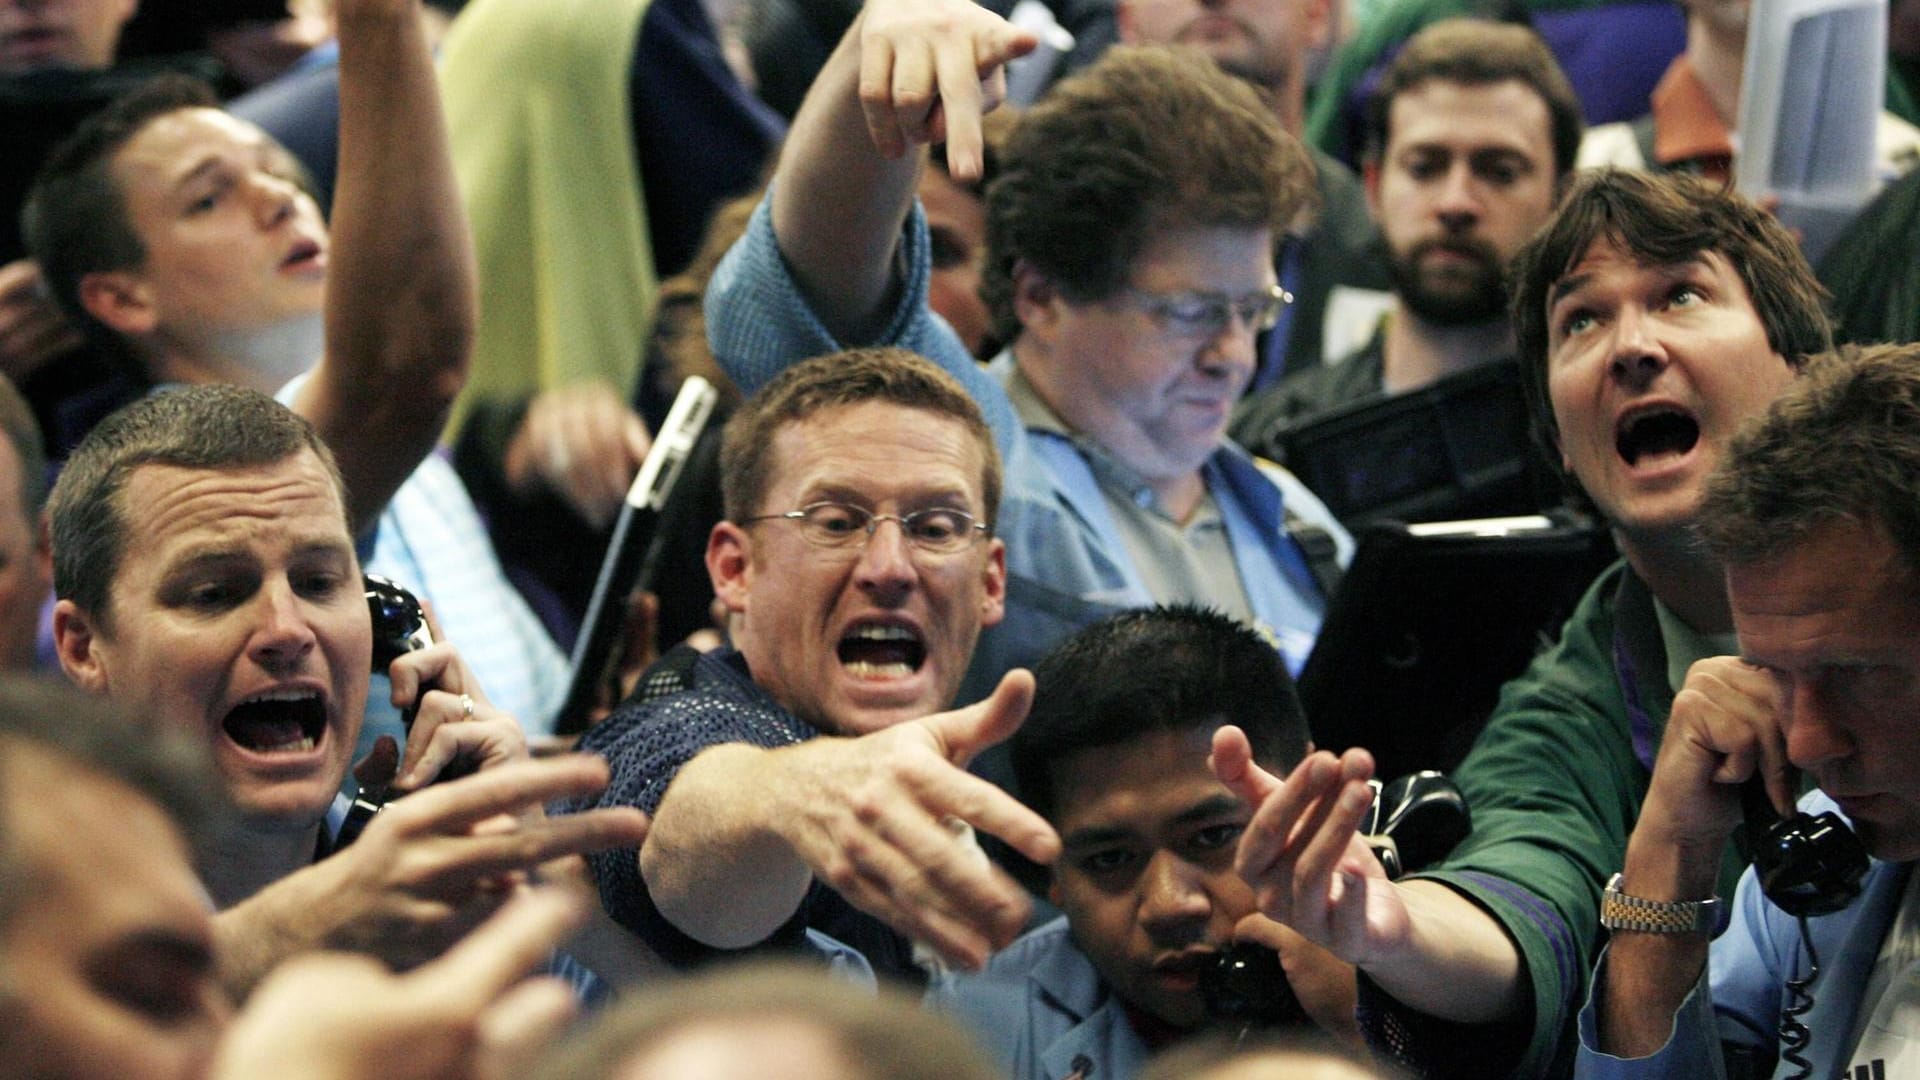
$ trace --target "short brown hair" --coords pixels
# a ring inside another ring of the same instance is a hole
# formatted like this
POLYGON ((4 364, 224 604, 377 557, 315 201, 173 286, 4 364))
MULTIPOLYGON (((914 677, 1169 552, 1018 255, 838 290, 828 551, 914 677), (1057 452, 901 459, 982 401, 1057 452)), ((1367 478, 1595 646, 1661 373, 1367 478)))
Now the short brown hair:
POLYGON ((984 505, 981 512, 990 528, 996 519, 1001 485, 1001 464, 994 438, 973 398, 956 379, 927 360, 902 348, 884 347, 846 351, 808 360, 787 369, 753 396, 729 419, 723 434, 720 463, 724 511, 728 519, 737 523, 759 512, 773 473, 772 446, 778 431, 787 424, 803 420, 823 410, 878 401, 946 416, 961 422, 981 448, 983 462, 981 484, 984 505))
POLYGON ((1714 252, 1727 259, 1743 281, 1771 348, 1796 369, 1806 356, 1831 348, 1831 330, 1824 306, 1826 296, 1794 238, 1772 215, 1732 192, 1689 176, 1605 168, 1578 172, 1551 220, 1516 254, 1511 270, 1511 319, 1536 436, 1554 462, 1559 462, 1559 432, 1548 390, 1547 369, 1551 339, 1548 312, 1554 288, 1596 243, 1611 243, 1646 265, 1682 265, 1714 252))
POLYGON ((346 506, 345 486, 331 452, 306 420, 257 390, 211 383, 160 392, 122 408, 95 426, 73 453, 55 485, 48 504, 53 552, 55 594, 85 610, 103 627, 110 627, 111 589, 130 528, 120 505, 121 493, 130 475, 142 465, 163 465, 202 470, 236 470, 272 466, 308 450, 317 456, 346 506))
POLYGON ((51 295, 66 314, 98 339, 118 342, 120 336, 96 320, 80 301, 80 282, 90 273, 137 268, 145 264, 147 252, 129 217, 121 187, 112 170, 114 160, 124 146, 156 119, 189 108, 220 108, 219 99, 208 83, 172 72, 154 78, 89 117, 53 150, 35 179, 22 209, 22 230, 28 251, 39 265, 51 295))
POLYGON ((1043 275, 1069 300, 1084 303, 1108 298, 1126 285, 1134 262, 1154 232, 1171 228, 1218 227, 1283 230, 1316 193, 1312 163, 1251 88, 1193 49, 1148 46, 1111 48, 1096 65, 1060 83, 1020 118, 1007 142, 998 177, 987 190, 987 248, 981 291, 993 315, 995 337, 1012 342, 1021 330, 1013 303, 1015 263, 1024 262, 1043 275))
POLYGON ((532 1074, 539 1080, 612 1080, 634 1058, 679 1031, 712 1023, 757 1026, 771 1019, 792 1019, 820 1029, 857 1071, 849 1080, 986 1080, 1003 1075, 989 1066, 980 1048, 949 1019, 922 1007, 896 989, 882 988, 877 994, 850 985, 819 968, 762 962, 735 966, 648 989, 603 1014, 583 1036, 571 1040, 532 1074))
POLYGON ((1549 48, 1535 32, 1524 26, 1472 18, 1452 18, 1433 23, 1410 38, 1389 67, 1367 108, 1365 158, 1378 160, 1387 146, 1393 99, 1433 81, 1444 81, 1476 87, 1515 80, 1532 90, 1547 105, 1556 176, 1563 177, 1573 169, 1584 130, 1579 101, 1572 86, 1549 48))
POLYGON ((1920 573, 1920 344, 1846 346, 1811 358, 1796 383, 1732 441, 1725 461, 1708 485, 1696 528, 1711 553, 1725 565, 1742 565, 1780 555, 1823 527, 1844 522, 1884 527, 1912 572, 1920 573))

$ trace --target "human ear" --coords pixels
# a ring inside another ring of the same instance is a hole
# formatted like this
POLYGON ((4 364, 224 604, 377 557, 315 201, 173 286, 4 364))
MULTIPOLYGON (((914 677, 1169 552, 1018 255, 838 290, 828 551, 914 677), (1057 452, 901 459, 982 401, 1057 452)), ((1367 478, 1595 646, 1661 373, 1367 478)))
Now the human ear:
POLYGON ((116 333, 133 337, 143 336, 153 332, 160 320, 150 290, 138 276, 129 271, 99 271, 84 275, 80 280, 78 294, 81 305, 92 317, 116 333))
POLYGON ((982 628, 993 626, 1003 620, 1006 588, 1005 543, 997 537, 989 540, 989 551, 983 569, 984 578, 982 595, 980 624, 982 628))
POLYGON ((716 597, 727 609, 730 614, 740 614, 746 611, 752 582, 751 537, 746 530, 731 521, 717 522, 710 534, 706 557, 706 564, 716 597))
POLYGON ((1059 291, 1048 278, 1023 260, 1016 262, 1012 274, 1014 286, 1013 301, 1015 315, 1024 330, 1033 334, 1043 342, 1050 342, 1057 331, 1059 320, 1059 291))
POLYGON ((100 694, 109 690, 108 670, 101 648, 103 638, 97 633, 94 617, 81 609, 71 600, 58 600, 53 611, 53 633, 56 652, 62 669, 75 685, 89 693, 100 694))

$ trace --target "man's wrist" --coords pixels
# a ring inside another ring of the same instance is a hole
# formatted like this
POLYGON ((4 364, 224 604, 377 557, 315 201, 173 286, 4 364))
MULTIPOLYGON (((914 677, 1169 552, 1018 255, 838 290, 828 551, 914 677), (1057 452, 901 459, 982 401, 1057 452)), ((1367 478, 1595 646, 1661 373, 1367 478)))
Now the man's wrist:
POLYGON ((1604 889, 1599 922, 1610 931, 1661 934, 1710 934, 1717 929, 1724 904, 1717 897, 1695 900, 1675 900, 1653 899, 1634 894, 1629 888, 1624 874, 1615 873, 1604 889))
POLYGON ((1667 835, 1657 826, 1664 818, 1649 818, 1652 813, 1668 814, 1649 803, 1642 812, 1639 826, 1629 838, 1620 872, 1630 887, 1626 891, 1634 896, 1656 901, 1697 901, 1714 897, 1719 883, 1719 869, 1727 842, 1725 832, 1712 837, 1667 835))

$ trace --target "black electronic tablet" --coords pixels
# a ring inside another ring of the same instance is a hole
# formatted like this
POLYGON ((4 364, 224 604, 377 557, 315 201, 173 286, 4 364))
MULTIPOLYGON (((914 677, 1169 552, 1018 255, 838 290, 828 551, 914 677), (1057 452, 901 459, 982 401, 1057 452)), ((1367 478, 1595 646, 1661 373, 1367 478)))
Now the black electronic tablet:
POLYGON ((1451 770, 1463 756, 1494 706, 1499 688, 1553 640, 1592 580, 1615 557, 1610 535, 1598 525, 1557 523, 1543 516, 1424 525, 1377 524, 1362 530, 1356 555, 1332 603, 1314 648, 1297 682, 1317 747, 1337 751, 1361 745, 1375 754, 1378 776, 1395 777, 1421 769, 1451 770))

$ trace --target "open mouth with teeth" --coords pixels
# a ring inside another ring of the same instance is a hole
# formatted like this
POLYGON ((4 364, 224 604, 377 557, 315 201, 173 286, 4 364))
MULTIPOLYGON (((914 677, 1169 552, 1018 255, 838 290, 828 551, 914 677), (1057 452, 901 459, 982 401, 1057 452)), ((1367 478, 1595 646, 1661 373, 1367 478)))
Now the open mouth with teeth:
POLYGON ((837 645, 837 654, 845 669, 856 677, 866 679, 904 678, 918 671, 925 659, 926 650, 918 634, 908 628, 895 625, 863 624, 848 631, 837 645))
POLYGON ((223 721, 223 730, 235 744, 249 751, 260 754, 301 753, 313 750, 324 739, 327 727, 325 706, 318 694, 312 691, 281 691, 258 695, 235 706, 223 721))
POLYGON ((1661 457, 1680 457, 1691 451, 1699 440, 1700 428, 1696 419, 1679 410, 1662 408, 1637 413, 1623 420, 1616 433, 1616 450, 1631 467, 1661 457))

